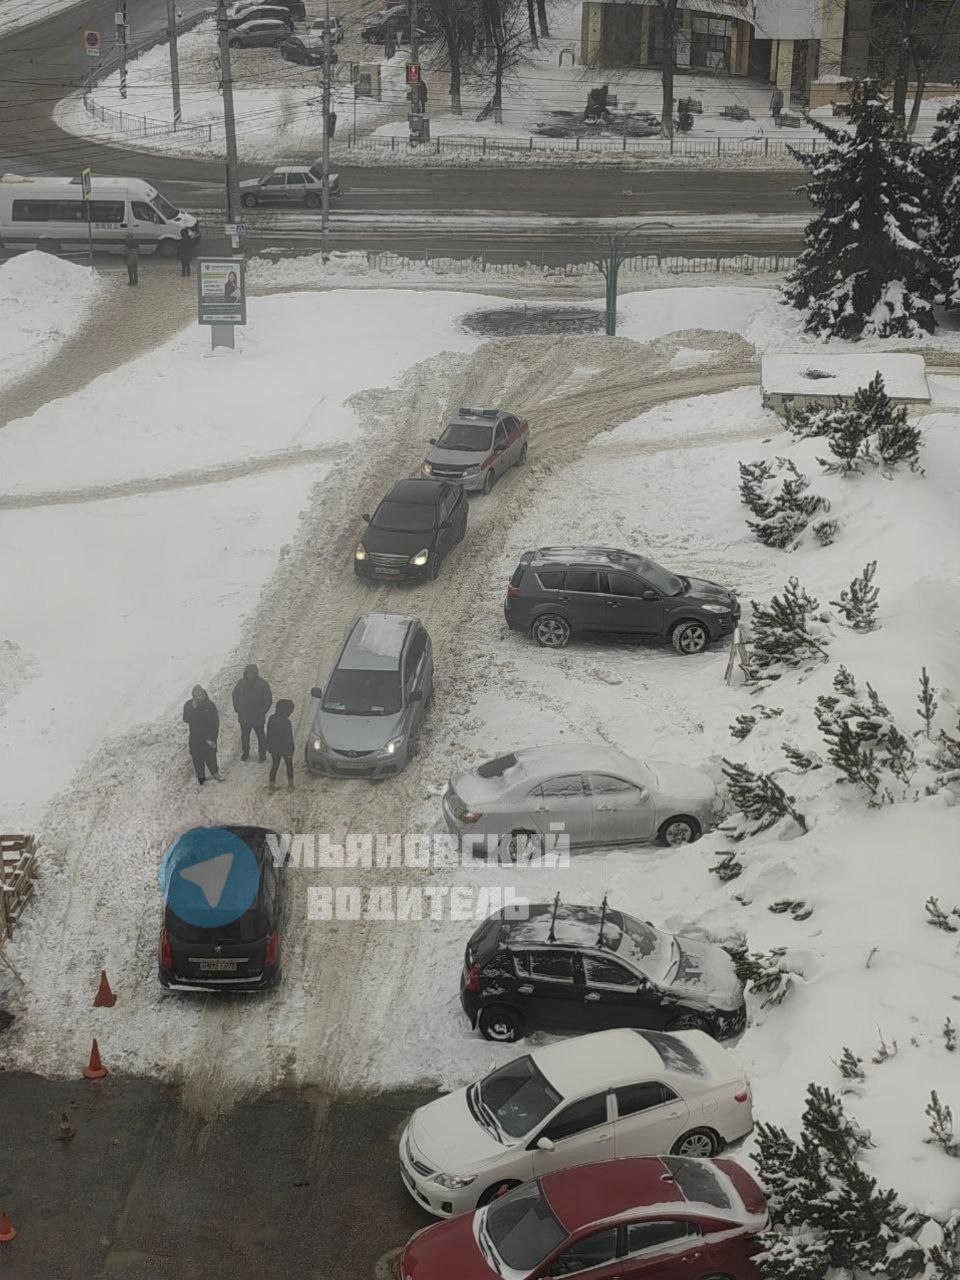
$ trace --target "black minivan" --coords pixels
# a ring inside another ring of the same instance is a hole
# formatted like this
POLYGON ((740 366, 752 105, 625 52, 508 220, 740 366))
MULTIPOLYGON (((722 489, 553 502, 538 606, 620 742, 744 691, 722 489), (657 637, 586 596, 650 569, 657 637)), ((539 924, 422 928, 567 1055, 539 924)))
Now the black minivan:
POLYGON ((169 989, 187 991, 249 992, 270 988, 279 982, 281 975, 281 946, 286 908, 287 893, 285 865, 276 866, 267 837, 277 834, 255 826, 225 826, 220 829, 240 838, 252 851, 261 871, 255 895, 250 907, 236 920, 210 928, 183 919, 170 908, 169 898, 165 902, 158 952, 158 974, 161 985, 169 989))
POLYGON ((468 502, 460 485, 428 479, 407 479, 396 484, 380 503, 373 515, 362 515, 368 526, 354 552, 354 568, 358 576, 379 579, 410 579, 437 578, 444 558, 464 537, 467 524, 468 502))
POLYGON ((469 939, 460 983, 461 1003, 471 1023, 489 1041, 513 1042, 538 1029, 558 1033, 587 1033, 614 1028, 703 1030, 718 1040, 738 1035, 747 1024, 743 990, 730 955, 717 944, 666 933, 611 907, 560 904, 559 898, 552 904, 529 904, 524 919, 516 918, 517 908, 508 908, 488 918, 469 939))

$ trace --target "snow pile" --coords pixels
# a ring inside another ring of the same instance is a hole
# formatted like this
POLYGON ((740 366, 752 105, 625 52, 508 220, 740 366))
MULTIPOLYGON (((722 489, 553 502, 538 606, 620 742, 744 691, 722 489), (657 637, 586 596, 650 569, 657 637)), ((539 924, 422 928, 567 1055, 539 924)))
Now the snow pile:
POLYGON ((109 285, 90 269, 38 251, 29 251, 0 264, 0 390, 49 359, 81 325, 98 299, 106 292, 109 285))

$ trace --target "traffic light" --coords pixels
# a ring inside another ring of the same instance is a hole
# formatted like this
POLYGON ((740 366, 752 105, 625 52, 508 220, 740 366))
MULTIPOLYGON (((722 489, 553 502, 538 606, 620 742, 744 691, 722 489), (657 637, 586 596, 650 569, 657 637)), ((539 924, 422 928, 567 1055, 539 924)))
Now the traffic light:
POLYGON ((331 110, 328 114, 328 134, 331 140, 333 139, 335 132, 337 117, 337 113, 331 110))
POLYGON ((419 63, 406 63, 406 83, 409 85, 415 85, 420 83, 421 79, 421 67, 419 63))

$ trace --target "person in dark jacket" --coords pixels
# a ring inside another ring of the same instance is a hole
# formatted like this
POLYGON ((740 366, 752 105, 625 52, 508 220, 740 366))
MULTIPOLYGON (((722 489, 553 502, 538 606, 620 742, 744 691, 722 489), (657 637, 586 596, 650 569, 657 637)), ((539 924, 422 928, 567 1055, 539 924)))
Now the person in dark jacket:
POLYGON ((132 236, 127 238, 125 245, 125 263, 128 274, 128 286, 138 286, 139 259, 138 244, 132 236))
POLYGON ((200 685, 193 687, 191 698, 183 705, 183 720, 189 727, 189 748, 199 784, 203 785, 205 781, 205 770, 209 769, 211 776, 218 781, 223 781, 217 762, 217 743, 219 731, 219 714, 215 705, 200 685))
POLYGON ((181 266, 181 275, 187 277, 191 275, 191 264, 194 253, 194 244, 189 232, 185 227, 181 232, 180 240, 178 245, 177 252, 181 266))
POLYGON ((770 112, 773 117, 777 127, 782 127, 781 120, 781 116, 785 100, 783 90, 779 86, 774 89, 770 102, 770 112))
POLYGON ((257 665, 250 664, 245 667, 243 675, 234 688, 232 698, 233 706, 238 718, 241 732, 241 759, 246 762, 249 758, 251 731, 256 735, 260 763, 267 759, 267 750, 264 729, 264 721, 273 701, 273 696, 269 684, 260 676, 257 665))
POLYGON ((271 757, 271 766, 269 776, 269 787, 271 791, 276 789, 276 779, 281 761, 285 764, 288 789, 294 789, 293 770, 294 736, 290 718, 295 704, 289 699, 279 699, 275 711, 267 723, 266 731, 267 747, 271 757))

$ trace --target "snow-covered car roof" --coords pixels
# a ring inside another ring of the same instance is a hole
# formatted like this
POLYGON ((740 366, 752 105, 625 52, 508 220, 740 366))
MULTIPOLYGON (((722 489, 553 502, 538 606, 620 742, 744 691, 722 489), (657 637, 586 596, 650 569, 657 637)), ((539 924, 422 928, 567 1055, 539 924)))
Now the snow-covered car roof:
MULTIPOLYGON (((514 753, 525 780, 535 783, 539 779, 552 778, 564 773, 601 772, 612 772, 643 785, 648 783, 649 773, 645 766, 631 757, 613 748, 602 745, 570 743, 557 746, 549 746, 521 749, 514 753)), ((503 778, 508 787, 513 783, 506 773, 503 778)))
POLYGON ((358 618, 352 629, 337 664, 338 668, 366 670, 380 669, 385 670, 397 669, 405 640, 410 627, 416 620, 410 616, 380 613, 373 613, 358 618))
MULTIPOLYGON (((717 1083, 712 1071, 714 1054, 710 1051, 704 1052, 702 1042, 714 1043, 704 1032, 643 1032, 624 1028, 588 1034, 532 1051, 530 1056, 546 1078, 565 1098, 579 1096, 592 1089, 603 1089, 680 1072, 689 1084, 685 1092, 696 1093, 717 1083)), ((718 1052, 733 1060, 727 1051, 716 1045, 718 1052)))

